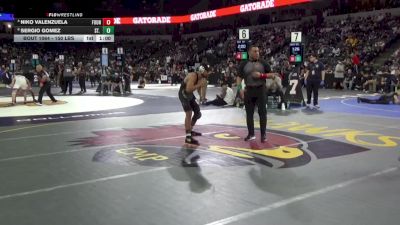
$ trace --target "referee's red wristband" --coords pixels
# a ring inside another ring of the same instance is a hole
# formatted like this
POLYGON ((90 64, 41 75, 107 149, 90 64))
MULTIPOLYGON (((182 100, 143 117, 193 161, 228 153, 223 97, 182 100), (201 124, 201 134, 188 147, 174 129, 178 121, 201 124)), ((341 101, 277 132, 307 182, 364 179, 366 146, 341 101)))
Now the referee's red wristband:
POLYGON ((260 74, 260 79, 267 79, 268 78, 267 74, 263 73, 260 74))

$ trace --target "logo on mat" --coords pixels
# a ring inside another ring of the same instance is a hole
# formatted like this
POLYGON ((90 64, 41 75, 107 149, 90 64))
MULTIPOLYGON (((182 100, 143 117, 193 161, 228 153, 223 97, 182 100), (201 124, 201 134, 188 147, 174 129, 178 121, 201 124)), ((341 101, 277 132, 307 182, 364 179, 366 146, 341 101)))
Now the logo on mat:
POLYGON ((267 131, 268 142, 262 144, 259 140, 246 142, 242 139, 247 133, 247 128, 243 127, 223 125, 198 125, 195 130, 203 132, 203 136, 197 138, 201 145, 196 148, 184 144, 184 134, 182 126, 166 126, 134 129, 112 130, 94 132, 95 136, 83 138, 75 141, 76 145, 87 147, 105 146, 93 156, 93 161, 111 163, 122 165, 163 166, 177 166, 194 161, 200 165, 231 166, 242 166, 259 164, 276 168, 286 168, 302 166, 307 164, 314 160, 337 157, 367 151, 369 149, 337 141, 299 134, 280 131, 267 131))

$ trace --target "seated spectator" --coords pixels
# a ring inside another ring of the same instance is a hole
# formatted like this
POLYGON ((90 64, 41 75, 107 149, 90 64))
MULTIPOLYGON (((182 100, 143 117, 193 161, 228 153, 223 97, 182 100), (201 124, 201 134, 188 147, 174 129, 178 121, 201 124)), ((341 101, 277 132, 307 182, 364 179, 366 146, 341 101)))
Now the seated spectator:
POLYGON ((377 76, 373 75, 364 75, 362 78, 362 82, 361 80, 363 90, 365 93, 369 93, 370 92, 375 93, 377 90, 377 85, 378 81, 377 76))
POLYGON ((365 61, 361 70, 362 78, 361 76, 361 81, 362 87, 364 92, 376 92, 377 78, 375 74, 374 73, 372 66, 368 65, 367 61, 366 63, 365 61))
POLYGON ((278 101, 279 108, 281 108, 282 102, 286 107, 286 102, 285 102, 283 89, 282 85, 282 81, 280 77, 279 76, 275 76, 275 78, 266 80, 267 84, 266 85, 267 93, 267 97, 269 96, 273 96, 274 98, 279 97, 279 103, 278 101))
POLYGON ((235 96, 233 91, 231 87, 229 87, 227 83, 223 83, 221 87, 221 93, 216 95, 216 99, 213 99, 215 100, 205 102, 205 106, 206 105, 225 106, 227 106, 225 105, 231 106, 234 104, 235 96))

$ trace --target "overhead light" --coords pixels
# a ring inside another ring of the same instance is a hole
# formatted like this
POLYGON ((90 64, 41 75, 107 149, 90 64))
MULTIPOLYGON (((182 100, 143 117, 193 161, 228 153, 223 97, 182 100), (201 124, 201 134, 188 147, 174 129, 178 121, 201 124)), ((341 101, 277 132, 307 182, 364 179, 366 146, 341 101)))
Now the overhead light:
POLYGON ((7 28, 11 29, 12 27, 12 26, 9 22, 7 25, 7 28))

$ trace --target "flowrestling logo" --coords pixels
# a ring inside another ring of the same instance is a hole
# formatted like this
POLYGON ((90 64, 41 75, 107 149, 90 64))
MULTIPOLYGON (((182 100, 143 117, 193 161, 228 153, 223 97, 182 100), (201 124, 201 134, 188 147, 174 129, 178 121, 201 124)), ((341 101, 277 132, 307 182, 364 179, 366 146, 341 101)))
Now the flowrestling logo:
MULTIPOLYGON (((222 125, 201 125, 196 128, 203 132, 203 136, 198 138, 201 144, 194 152, 200 160, 201 165, 230 166, 242 166, 259 164, 275 168, 289 168, 303 166, 314 160, 343 156, 368 151, 369 149, 337 141, 311 136, 280 131, 272 131, 268 133, 268 142, 262 144, 258 141, 244 142, 243 138, 247 132, 247 128, 243 127, 222 125)), ((75 144, 87 147, 106 146, 94 155, 93 161, 98 162, 112 163, 122 165, 165 166, 179 166, 187 157, 187 150, 191 148, 184 144, 184 137, 181 126, 164 126, 158 127, 93 132, 96 136, 83 138, 75 141, 75 144)))

